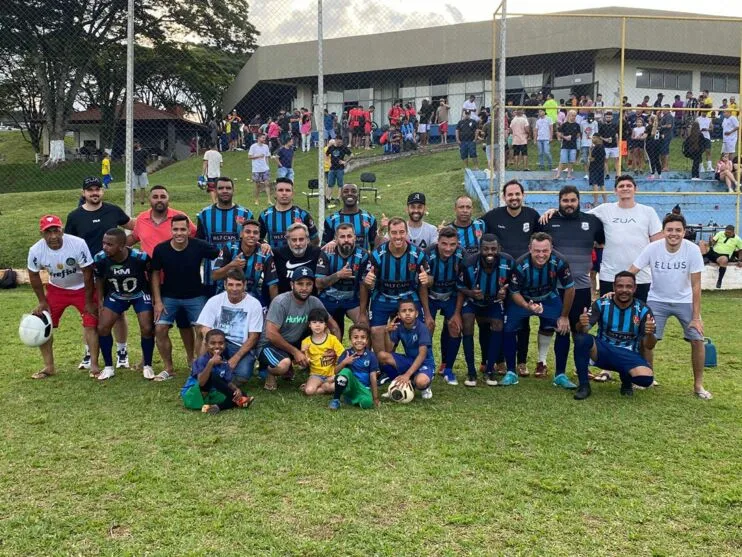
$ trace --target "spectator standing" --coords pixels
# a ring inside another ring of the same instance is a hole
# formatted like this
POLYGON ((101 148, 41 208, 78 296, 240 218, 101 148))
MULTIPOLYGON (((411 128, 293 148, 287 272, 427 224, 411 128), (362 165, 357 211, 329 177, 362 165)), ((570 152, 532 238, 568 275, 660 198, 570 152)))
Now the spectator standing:
POLYGON ((300 129, 302 141, 302 152, 309 152, 311 145, 311 138, 312 122, 311 117, 312 113, 308 110, 304 110, 301 116, 301 120, 300 129))
POLYGON ((672 103, 672 108, 675 109, 674 114, 674 122, 673 135, 681 136, 685 137, 683 126, 685 115, 682 110, 676 110, 684 108, 685 104, 681 99, 680 95, 675 95, 673 105, 672 103))
POLYGON ((515 116, 510 123, 510 130, 513 138, 512 143, 513 153, 515 165, 515 169, 528 171, 528 157, 527 146, 530 129, 528 121, 522 110, 518 109, 515 112, 515 116))
POLYGON ((335 128, 336 122, 335 113, 330 114, 327 109, 324 109, 323 119, 324 127, 324 141, 326 146, 330 140, 334 140, 336 137, 335 128))
POLYGON ((662 150, 663 142, 661 135, 661 127, 656 113, 649 116, 649 122, 646 131, 646 151, 650 166, 650 171, 649 180, 661 177, 662 170, 662 166, 660 158, 662 150))
POLYGON ((271 149, 265 144, 266 134, 260 133, 257 137, 257 141, 248 149, 248 157, 251 161, 251 176, 254 183, 255 191, 255 205, 259 205, 260 192, 261 188, 265 191, 269 204, 271 203, 270 186, 270 172, 269 161, 271 154, 271 149))
POLYGON ((145 190, 149 184, 147 173, 147 165, 149 153, 143 149, 141 143, 135 139, 133 155, 133 169, 132 188, 134 191, 134 204, 138 198, 141 204, 144 205, 146 195, 145 190))
MULTIPOLYGON (((674 135, 675 125, 675 120, 671 111, 667 110, 663 110, 659 119, 659 129, 661 141, 660 150, 660 155, 661 171, 669 171, 669 160, 670 146, 674 135)), ((665 108, 669 108, 669 105, 665 105, 665 108)))
POLYGON ((332 194, 332 188, 337 187, 338 195, 344 184, 344 174, 346 165, 352 158, 352 151, 346 146, 341 138, 336 138, 334 146, 328 146, 325 153, 330 155, 330 166, 327 178, 327 193, 330 199, 334 198, 332 194))
POLYGON ((619 158, 618 127, 618 123, 614 121, 613 113, 610 110, 605 113, 603 122, 598 125, 598 132, 602 140, 606 155, 605 169, 606 179, 608 178, 608 159, 615 159, 615 166, 616 174, 618 174, 619 158))
POLYGON ((457 123, 456 130, 456 140, 459 145, 460 158, 464 163, 464 167, 469 167, 469 161, 471 160, 473 168, 478 170, 478 160, 475 140, 477 131, 477 123, 472 119, 470 111, 464 111, 463 119, 457 123))
POLYGON ((476 99, 475 95, 470 95, 467 100, 463 104, 461 113, 463 117, 468 110, 471 119, 477 122, 479 118, 477 114, 477 106, 475 101, 476 99))
POLYGON ((700 180, 700 174, 699 170, 701 166, 704 143, 699 124, 697 121, 692 123, 688 135, 684 141, 682 149, 685 157, 692 160, 691 180, 700 180))
POLYGON ((539 170, 551 170, 553 163, 550 146, 550 142, 553 138, 553 126, 551 120, 546 116, 546 112, 542 109, 538 109, 538 118, 535 124, 534 141, 537 145, 538 155, 539 170))
POLYGON ((592 136, 597 133, 598 123, 595 121, 593 112, 588 112, 580 123, 581 135, 581 140, 580 144, 581 148, 581 156, 580 158, 584 166, 585 173, 587 178, 588 167, 589 163, 589 154, 592 143, 592 136))
POLYGON ((559 127, 558 138, 562 141, 560 153, 560 162, 555 175, 555 179, 559 179, 564 165, 567 165, 567 179, 572 179, 573 175, 573 165, 576 161, 577 147, 577 142, 581 134, 580 125, 576 123, 576 110, 570 110, 567 115, 567 121, 559 127))
POLYGON ((427 99, 423 99, 419 112, 419 120, 418 129, 420 145, 423 146, 428 146, 428 137, 431 120, 435 109, 427 99))
POLYGON ((442 144, 447 144, 449 116, 450 112, 450 107, 445 99, 441 99, 435 113, 435 122, 439 125, 439 129, 442 144))
POLYGON ((276 175, 277 176, 277 180, 283 178, 289 179, 293 185, 294 179, 293 159, 294 153, 294 141, 292 137, 288 137, 286 142, 277 152, 275 156, 278 162, 278 167, 276 175))
POLYGON ((706 165, 705 169, 702 161, 701 165, 701 170, 709 171, 713 171, 711 156, 711 139, 712 123, 711 112, 701 112, 696 119, 696 121, 699 125, 702 137, 702 145, 706 160, 706 165))
POLYGON ((723 135, 722 153, 733 155, 736 153, 736 147, 738 138, 739 126, 739 122, 736 115, 736 111, 733 113, 730 109, 724 112, 725 117, 722 125, 723 135))
POLYGON ((208 150, 204 153, 203 160, 202 174, 207 179, 207 191, 211 198, 211 203, 216 203, 217 199, 216 192, 216 184, 217 178, 221 176, 221 169, 223 162, 223 157, 216 147, 216 143, 211 143, 208 150))

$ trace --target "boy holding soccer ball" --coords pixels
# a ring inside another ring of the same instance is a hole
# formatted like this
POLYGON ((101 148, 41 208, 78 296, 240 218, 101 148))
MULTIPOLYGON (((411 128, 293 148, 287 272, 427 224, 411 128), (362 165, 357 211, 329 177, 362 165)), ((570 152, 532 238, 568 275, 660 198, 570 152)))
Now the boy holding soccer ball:
POLYGON ((379 367, 377 356, 369 349, 370 329, 364 324, 354 324, 350 329, 351 348, 347 349, 340 357, 337 365, 334 386, 334 396, 329 405, 329 409, 336 410, 340 408, 342 398, 349 404, 365 409, 380 405, 377 382, 379 367))
POLYGON ((418 319, 418 311, 415 302, 411 299, 404 299, 399 302, 397 315, 391 318, 385 328, 385 351, 378 352, 378 360, 382 366, 382 371, 397 384, 404 384, 408 383, 420 391, 423 399, 432 399, 432 391, 430 386, 435 368, 432 349, 432 338, 429 330, 425 324, 418 319), (394 352, 400 341, 404 349, 404 355, 394 352))

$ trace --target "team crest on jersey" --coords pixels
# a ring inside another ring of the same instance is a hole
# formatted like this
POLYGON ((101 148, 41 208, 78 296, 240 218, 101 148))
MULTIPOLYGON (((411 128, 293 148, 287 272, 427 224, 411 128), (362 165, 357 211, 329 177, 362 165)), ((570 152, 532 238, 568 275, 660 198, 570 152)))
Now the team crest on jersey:
POLYGON ((482 236, 482 231, 478 229, 476 230, 475 231, 475 235, 478 239, 479 238, 482 236))
POLYGON ((590 228, 589 222, 582 222, 581 225, 582 230, 588 231, 590 228))
POLYGON ((416 263, 412 263, 408 264, 408 270, 414 272, 416 269, 416 263))
POLYGON ((639 316, 638 315, 634 315, 636 316, 633 316, 633 320, 634 324, 638 326, 639 325, 641 320, 639 316))
POLYGON ((358 272, 360 267, 360 265, 358 264, 354 264, 352 267, 352 268, 354 272, 358 272))
POLYGON ((526 222, 527 223, 523 223, 523 232, 527 232, 526 233, 530 231, 530 223, 526 222))
POLYGON ((75 266, 76 262, 77 261, 73 258, 67 258, 65 262, 68 266, 75 266))
POLYGON ((262 271, 264 267, 263 263, 255 263, 254 267, 257 272, 261 272, 262 271))
POLYGON ((365 228, 369 228, 371 223, 365 220, 362 222, 362 226, 365 228))
POLYGON ((239 215, 235 217, 235 219, 236 223, 241 226, 243 225, 246 219, 243 216, 239 215))
POLYGON ((63 270, 64 268, 64 264, 60 263, 59 262, 56 266, 58 270, 63 270))
POLYGON ((554 271, 550 271, 549 273, 549 277, 552 278, 556 277, 556 272, 554 271))
POLYGON ((302 220, 300 216, 296 216, 294 219, 294 223, 302 223, 302 220))

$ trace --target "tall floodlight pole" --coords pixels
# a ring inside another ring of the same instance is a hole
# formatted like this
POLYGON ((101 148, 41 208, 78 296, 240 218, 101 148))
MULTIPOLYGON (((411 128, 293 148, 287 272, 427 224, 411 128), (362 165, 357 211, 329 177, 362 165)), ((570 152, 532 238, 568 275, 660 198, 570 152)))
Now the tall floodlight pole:
POLYGON ((324 139, 325 135, 324 124, 324 110, 325 106, 324 99, 323 56, 323 9, 322 0, 318 0, 317 8, 318 28, 318 54, 317 71, 318 75, 317 90, 317 102, 315 108, 315 117, 318 133, 318 184, 319 188, 318 209, 318 228, 320 236, 322 236, 325 217, 325 186, 324 163, 324 139))
POLYGON ((498 142, 498 190, 499 188, 497 205, 499 205, 499 195, 505 182, 505 147, 504 112, 506 104, 506 63, 507 53, 506 46, 507 22, 506 18, 507 14, 507 0, 503 0, 501 5, 500 20, 499 47, 499 69, 498 94, 501 111, 498 120, 497 125, 500 130, 498 142))

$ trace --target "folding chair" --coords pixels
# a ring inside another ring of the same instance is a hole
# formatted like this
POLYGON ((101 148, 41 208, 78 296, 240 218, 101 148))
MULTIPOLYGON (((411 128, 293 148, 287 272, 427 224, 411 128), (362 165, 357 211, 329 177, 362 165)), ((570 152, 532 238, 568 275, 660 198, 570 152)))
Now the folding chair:
POLYGON ((319 179, 309 179, 307 185, 308 191, 304 192, 306 196, 307 200, 307 205, 310 209, 310 198, 317 198, 320 196, 319 189, 319 179))
POLYGON ((375 185, 376 181, 376 177, 374 173, 367 172, 360 175, 361 185, 359 188, 359 192, 368 191, 374 191, 374 200, 376 204, 378 201, 378 189, 375 185))

